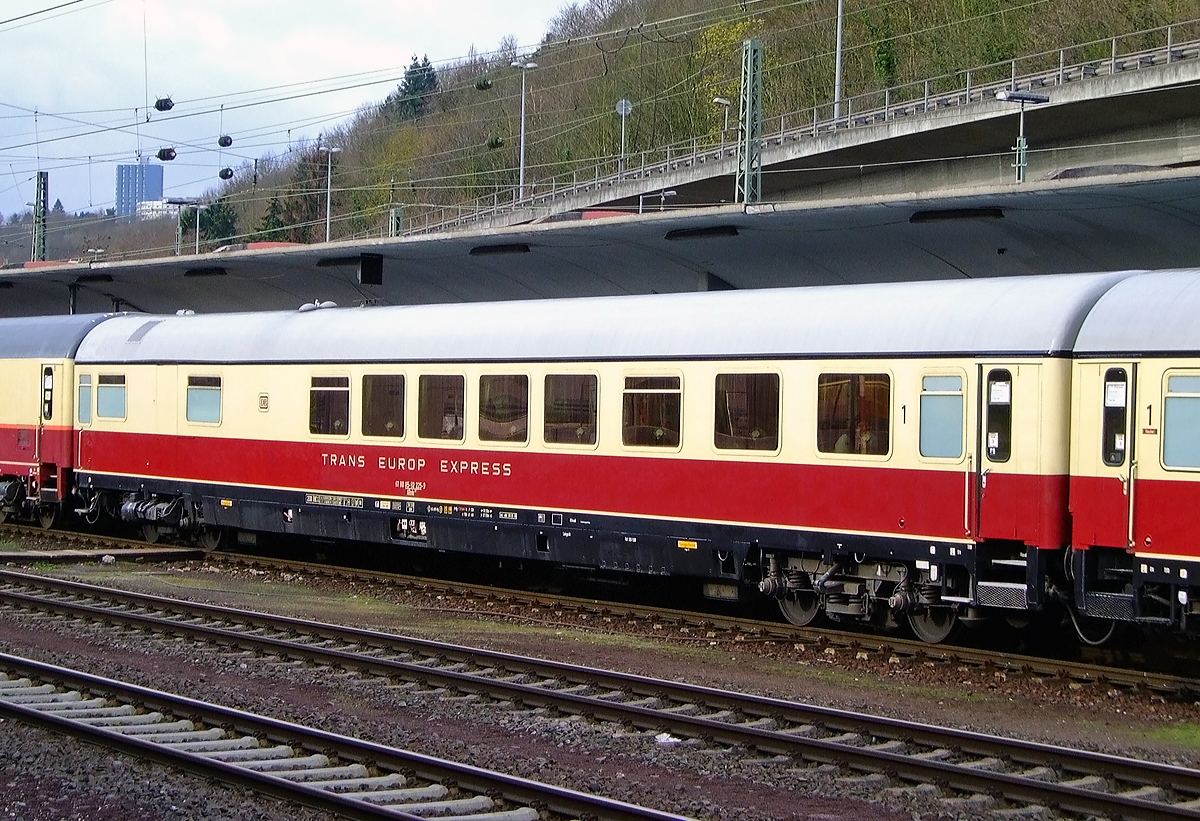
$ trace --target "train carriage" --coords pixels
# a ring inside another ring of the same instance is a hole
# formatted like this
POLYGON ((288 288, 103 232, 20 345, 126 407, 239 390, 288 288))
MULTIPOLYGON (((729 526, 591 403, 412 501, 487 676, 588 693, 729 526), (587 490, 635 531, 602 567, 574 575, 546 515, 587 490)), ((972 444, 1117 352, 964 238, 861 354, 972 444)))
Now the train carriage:
POLYGON ((36 519, 49 528, 57 519, 72 490, 72 474, 74 467, 74 438, 73 355, 86 333, 108 317, 101 315, 17 318, 0 323, 0 521, 12 515, 36 519))
POLYGON ((98 325, 79 348, 76 381, 97 388, 79 417, 79 484, 89 509, 106 509, 143 524, 148 536, 179 530, 200 532, 211 544, 223 535, 283 532, 550 562, 619 572, 697 576, 711 596, 735 597, 748 583, 777 598, 787 618, 805 624, 822 613, 849 620, 881 621, 903 616, 927 640, 942 640, 959 617, 1042 608, 1070 535, 1067 507, 1072 347, 1083 319, 1099 297, 1128 273, 1053 277, 464 305, 313 310, 284 313, 170 317, 122 316, 98 325))
POLYGON ((1126 278, 1106 293, 1089 314, 1076 341, 1073 386, 1074 419, 1071 461, 1071 504, 1074 527, 1069 561, 1079 613, 1109 622, 1136 621, 1147 624, 1178 625, 1197 612, 1196 588, 1200 581, 1200 543, 1195 519, 1200 508, 1200 323, 1200 276, 1194 271, 1172 271, 1126 278))

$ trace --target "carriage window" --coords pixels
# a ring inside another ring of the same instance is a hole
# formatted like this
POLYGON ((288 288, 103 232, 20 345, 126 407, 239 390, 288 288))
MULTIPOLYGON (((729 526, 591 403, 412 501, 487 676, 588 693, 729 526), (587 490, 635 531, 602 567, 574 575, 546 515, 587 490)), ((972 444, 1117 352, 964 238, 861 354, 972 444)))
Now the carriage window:
POLYGON ((364 436, 402 437, 404 433, 404 399, 405 379, 403 375, 369 374, 362 377, 362 432, 364 436))
POLYGON ((349 377, 311 377, 310 400, 310 434, 347 436, 349 432, 349 377))
POLYGON ((779 410, 779 375, 770 373, 760 374, 717 374, 715 386, 715 447, 723 449, 777 450, 778 446, 779 410))
POLYGON ((528 442, 528 425, 529 381, 527 375, 486 375, 480 377, 479 416, 479 437, 481 441, 528 442))
POLYGON ((818 381, 817 442, 819 451, 826 453, 855 453, 885 456, 889 450, 890 428, 890 376, 882 373, 866 374, 841 374, 821 374, 818 381))
POLYGON ((1200 468, 1200 376, 1169 376, 1163 414, 1163 462, 1167 467, 1200 468))
POLYGON ((1103 437, 1103 459, 1105 464, 1111 466, 1120 466, 1124 464, 1127 448, 1126 438, 1127 434, 1128 383, 1126 371, 1122 368, 1111 368, 1106 371, 1104 380, 1103 437))
POLYGON ((598 393, 598 378, 591 374, 553 374, 545 376, 544 431, 544 440, 548 443, 595 445, 597 441, 598 393))
POLYGON ((421 375, 419 381, 418 435, 423 438, 461 441, 464 437, 465 377, 455 375, 421 375))
POLYGON ((678 447, 680 443, 681 421, 681 381, 679 376, 649 376, 645 377, 626 377, 623 404, 622 443, 629 446, 678 447))
POLYGON ((78 378, 77 408, 78 420, 81 424, 90 424, 92 420, 92 379, 90 375, 85 374, 81 374, 78 378))
POLYGON ((920 419, 919 448, 922 456, 944 458, 960 458, 963 453, 964 402, 962 377, 957 375, 924 376, 920 401, 920 419))
POLYGON ((1007 462, 1011 456, 1012 440, 1012 373, 1005 368, 989 371, 987 387, 986 449, 989 460, 993 462, 1007 462))
POLYGON ((100 374, 98 380, 96 416, 106 418, 124 419, 126 415, 126 388, 124 375, 100 374))
POLYGON ((221 421, 221 377, 189 376, 187 385, 186 408, 186 419, 191 422, 211 423, 215 424, 221 421))

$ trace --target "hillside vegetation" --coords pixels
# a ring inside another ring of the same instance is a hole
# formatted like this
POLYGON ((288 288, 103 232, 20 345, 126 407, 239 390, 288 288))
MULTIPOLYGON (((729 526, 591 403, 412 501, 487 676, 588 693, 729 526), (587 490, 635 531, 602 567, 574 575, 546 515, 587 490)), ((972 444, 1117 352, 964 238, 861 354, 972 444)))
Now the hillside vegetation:
MULTIPOLYGON (((386 235, 390 209, 401 208, 406 225, 417 224, 428 210, 483 199, 510 203, 517 185, 522 71, 509 65, 517 58, 538 63, 527 74, 527 192, 545 189, 551 177, 615 172, 621 144, 621 119, 613 109, 620 98, 634 104, 626 124, 628 164, 640 162, 640 153, 721 141, 725 114, 713 97, 734 101, 731 129, 736 128, 742 42, 750 37, 762 41, 765 65, 763 111, 768 130, 785 114, 798 124, 834 99, 835 0, 748 0, 731 4, 717 0, 587 0, 568 5, 551 23, 541 45, 532 52, 518 52, 514 43, 445 66, 414 58, 403 83, 387 100, 367 107, 320 141, 341 151, 333 155, 333 239, 386 235)), ((896 99, 915 93, 904 85, 936 77, 933 90, 962 86, 964 69, 1001 64, 975 76, 975 82, 1004 79, 1012 59, 1045 52, 1042 68, 1057 67, 1059 49, 1095 41, 1095 46, 1071 51, 1071 61, 1110 57, 1110 37, 1200 19, 1199 0, 845 0, 845 97, 892 89, 896 99)), ((219 227, 201 213, 202 246, 252 240, 323 241, 327 155, 310 143, 283 155, 259 159, 256 178, 248 165, 210 195, 221 200, 219 227)), ((1121 51, 1164 44, 1164 32, 1121 39, 1121 51)), ((131 251, 118 236, 108 243, 112 251, 131 251)), ((1200 29, 1188 25, 1177 37, 1200 37, 1200 29)), ((173 221, 165 242, 174 242, 173 221)))

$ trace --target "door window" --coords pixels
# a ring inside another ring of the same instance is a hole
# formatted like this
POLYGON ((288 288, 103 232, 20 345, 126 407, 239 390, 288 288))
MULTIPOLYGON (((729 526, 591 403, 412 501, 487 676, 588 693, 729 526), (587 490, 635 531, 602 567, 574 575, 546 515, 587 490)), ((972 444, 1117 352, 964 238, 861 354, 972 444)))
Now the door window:
POLYGON ((1007 462, 1011 456, 1012 442, 1012 375, 1008 369, 995 369, 988 373, 987 388, 986 449, 989 460, 993 462, 1007 462))
POLYGON ((53 417, 54 392, 54 381, 53 368, 47 365, 43 370, 42 419, 48 421, 53 417))
POLYGON ((1102 436, 1103 440, 1103 458, 1105 465, 1118 466, 1124 465, 1127 447, 1127 428, 1128 382, 1126 370, 1122 368, 1110 368, 1105 372, 1104 385, 1102 436))

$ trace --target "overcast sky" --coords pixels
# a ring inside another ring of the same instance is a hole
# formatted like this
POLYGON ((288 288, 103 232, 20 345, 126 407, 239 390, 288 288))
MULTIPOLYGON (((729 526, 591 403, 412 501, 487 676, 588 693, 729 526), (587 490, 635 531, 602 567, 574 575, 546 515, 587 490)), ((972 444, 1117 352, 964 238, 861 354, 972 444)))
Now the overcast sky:
POLYGON ((321 3, 304 0, 204 0, 5 0, 0 3, 0 49, 6 69, 0 92, 0 213, 8 217, 34 199, 34 172, 49 171, 49 203, 60 198, 68 213, 114 206, 116 166, 174 145, 179 158, 163 167, 166 196, 196 196, 216 185, 218 169, 271 153, 282 153, 291 141, 314 139, 365 103, 381 101, 398 83, 413 55, 428 56, 435 65, 464 57, 472 46, 479 52, 493 52, 507 35, 531 51, 567 0, 337 0, 321 3), (176 102, 171 114, 147 113, 147 103, 168 95, 176 102), (234 146, 219 155, 216 140, 221 133, 233 136, 234 146))

